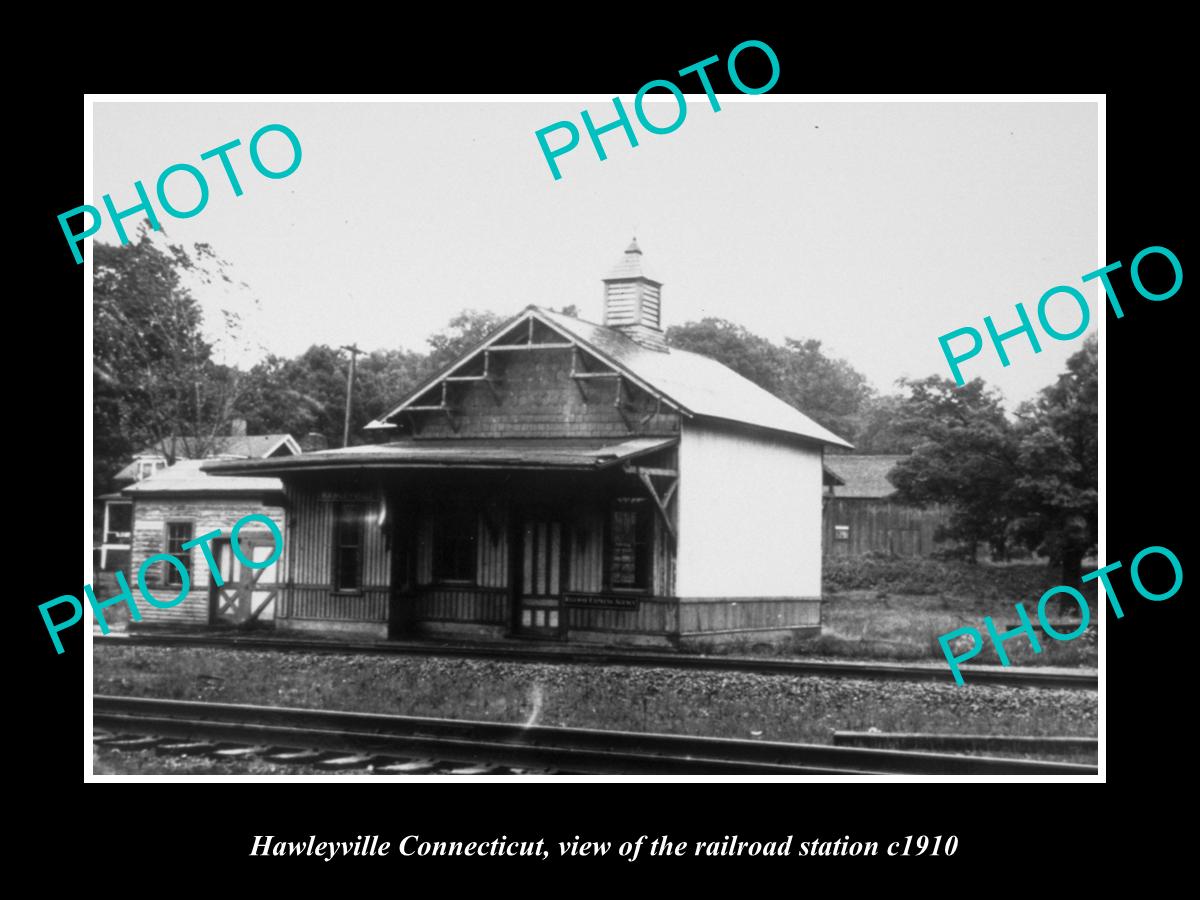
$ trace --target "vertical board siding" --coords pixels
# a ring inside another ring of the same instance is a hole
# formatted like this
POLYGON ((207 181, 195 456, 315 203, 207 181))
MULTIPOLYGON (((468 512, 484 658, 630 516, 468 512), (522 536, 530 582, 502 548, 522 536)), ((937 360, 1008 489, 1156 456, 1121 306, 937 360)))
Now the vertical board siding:
POLYGON ((920 509, 883 498, 841 498, 835 496, 824 499, 823 530, 824 555, 829 556, 856 556, 873 551, 903 557, 928 556, 938 545, 934 538, 938 528, 948 522, 948 511, 943 505, 920 509), (845 540, 835 539, 836 526, 849 526, 849 537, 845 540))
POLYGON ((359 594, 340 594, 332 592, 327 586, 294 586, 288 593, 288 619, 320 619, 336 621, 357 621, 386 622, 388 611, 388 590, 366 590, 359 594))
POLYGON ((576 511, 574 515, 569 540, 569 563, 567 569, 567 591, 599 593, 603 590, 604 516, 602 510, 590 508, 576 511))
POLYGON ((479 525, 477 568, 477 581, 480 587, 503 588, 508 584, 508 539, 507 526, 498 523, 494 530, 489 528, 485 517, 481 515, 479 525))
POLYGON ((333 549, 335 500, 323 499, 319 492, 293 486, 288 488, 291 562, 289 573, 289 586, 283 593, 283 601, 278 612, 279 618, 315 618, 342 621, 387 621, 390 574, 390 555, 386 532, 378 523, 378 498, 364 495, 354 501, 348 498, 344 501, 362 503, 363 528, 361 592, 339 593, 333 591, 333 549))
POLYGON ((417 571, 416 578, 418 584, 427 584, 433 581, 433 520, 428 517, 422 517, 417 529, 417 571))
POLYGON ((656 510, 654 516, 654 556, 652 560, 652 593, 657 596, 670 596, 674 595, 675 569, 675 552, 670 534, 656 510))
POLYGON ((674 632, 677 620, 676 601, 672 598, 638 598, 638 607, 631 609, 611 609, 571 605, 571 596, 568 592, 565 605, 566 625, 569 630, 586 631, 669 634, 674 632))
POLYGON ((561 524, 555 521, 548 524, 549 536, 549 548, 547 558, 549 573, 546 595, 553 596, 558 596, 560 592, 561 544, 561 524))
POLYGON ((450 621, 506 625, 510 618, 510 602, 507 590, 464 587, 439 587, 425 588, 414 598, 416 619, 420 621, 450 621))

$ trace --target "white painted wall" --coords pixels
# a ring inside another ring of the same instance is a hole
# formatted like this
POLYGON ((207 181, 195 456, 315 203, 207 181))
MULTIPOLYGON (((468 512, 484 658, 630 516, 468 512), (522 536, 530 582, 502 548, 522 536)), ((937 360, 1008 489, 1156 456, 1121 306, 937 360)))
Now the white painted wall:
POLYGON ((679 451, 677 597, 819 597, 821 588, 822 458, 819 447, 807 449, 788 442, 720 425, 684 420, 679 451))

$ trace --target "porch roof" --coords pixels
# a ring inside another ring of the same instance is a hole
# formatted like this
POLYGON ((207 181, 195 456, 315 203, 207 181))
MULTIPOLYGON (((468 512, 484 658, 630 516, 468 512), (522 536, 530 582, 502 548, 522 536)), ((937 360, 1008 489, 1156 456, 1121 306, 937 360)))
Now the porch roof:
POLYGON ((306 453, 299 456, 251 460, 208 461, 203 466, 204 471, 217 475, 265 475, 304 471, 346 469, 406 469, 437 468, 460 469, 600 470, 677 444, 677 437, 643 437, 624 440, 604 439, 481 439, 413 440, 306 453))
POLYGON ((247 478, 219 477, 204 470, 201 460, 180 460, 174 465, 160 471, 149 477, 124 488, 121 493, 125 498, 164 495, 246 495, 280 493, 284 487, 278 479, 269 477, 247 478))

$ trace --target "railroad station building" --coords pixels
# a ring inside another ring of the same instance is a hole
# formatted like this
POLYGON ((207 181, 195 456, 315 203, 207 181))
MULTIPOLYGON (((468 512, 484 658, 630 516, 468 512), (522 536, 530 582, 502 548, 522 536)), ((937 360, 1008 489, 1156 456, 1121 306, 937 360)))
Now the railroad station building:
POLYGON ((648 274, 635 240, 604 280, 602 325, 530 305, 367 427, 385 442, 285 457, 205 463, 210 475, 278 478, 283 485, 287 548, 275 623, 280 630, 386 637, 417 634, 479 638, 522 637, 608 644, 695 646, 743 638, 766 642, 820 626, 824 447, 850 445, 788 404, 708 357, 667 347, 660 319, 663 283, 648 274))

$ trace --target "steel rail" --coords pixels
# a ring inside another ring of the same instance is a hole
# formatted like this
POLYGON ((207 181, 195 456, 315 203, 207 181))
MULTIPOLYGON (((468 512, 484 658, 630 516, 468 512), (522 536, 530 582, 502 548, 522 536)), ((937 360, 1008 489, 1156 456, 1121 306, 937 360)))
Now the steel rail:
POLYGON ((93 726, 120 732, 178 738, 214 740, 403 757, 429 757, 456 762, 492 764, 592 774, 815 774, 1096 775, 1097 767, 1069 763, 720 738, 598 730, 309 709, 96 695, 93 699, 93 726))
POLYGON ((959 752, 998 751, 1053 754, 1098 752, 1098 738, 1081 736, 1036 736, 975 734, 901 733, 834 731, 833 745, 917 750, 955 751, 959 752))

